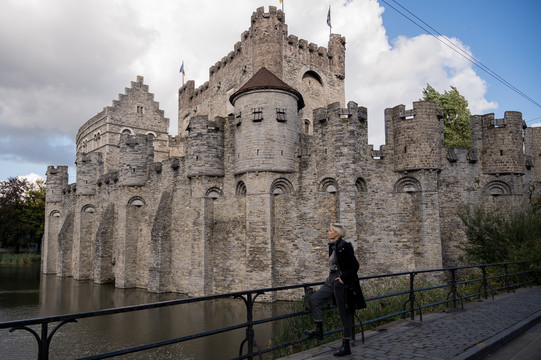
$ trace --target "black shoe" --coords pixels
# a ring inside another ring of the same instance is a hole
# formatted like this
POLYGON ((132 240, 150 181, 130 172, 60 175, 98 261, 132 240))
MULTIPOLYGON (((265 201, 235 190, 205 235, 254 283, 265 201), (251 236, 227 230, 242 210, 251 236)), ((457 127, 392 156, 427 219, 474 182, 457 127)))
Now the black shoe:
POLYGON ((316 327, 314 330, 304 330, 304 333, 311 339, 323 340, 323 323, 321 322, 317 322, 315 323, 316 327))
POLYGON ((338 351, 333 354, 334 356, 339 357, 345 356, 351 354, 350 343, 349 339, 343 339, 343 341, 342 345, 338 351))

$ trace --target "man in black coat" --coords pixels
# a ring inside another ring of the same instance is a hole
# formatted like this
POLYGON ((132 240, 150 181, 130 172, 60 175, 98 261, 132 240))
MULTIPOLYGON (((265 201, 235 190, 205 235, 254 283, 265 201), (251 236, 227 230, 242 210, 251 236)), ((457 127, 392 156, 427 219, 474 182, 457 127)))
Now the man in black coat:
POLYGON ((305 330, 305 332, 310 338, 323 339, 323 318, 322 307, 330 302, 334 297, 339 314, 343 327, 343 342, 341 347, 338 351, 334 353, 334 356, 343 356, 351 354, 350 345, 350 340, 353 335, 353 320, 355 309, 359 309, 367 307, 360 286, 357 273, 360 265, 355 257, 352 244, 342 239, 345 235, 345 229, 342 224, 331 224, 328 232, 328 236, 331 241, 329 244, 329 264, 330 270, 329 275, 323 286, 310 297, 310 304, 313 316, 316 326, 316 330, 305 330))

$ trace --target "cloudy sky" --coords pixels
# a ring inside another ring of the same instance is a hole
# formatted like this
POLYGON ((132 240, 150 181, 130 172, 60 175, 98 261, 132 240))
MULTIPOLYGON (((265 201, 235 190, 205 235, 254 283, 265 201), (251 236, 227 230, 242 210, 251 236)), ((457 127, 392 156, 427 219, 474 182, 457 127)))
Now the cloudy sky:
MULTIPOLYGON (((177 91, 183 82, 178 68, 184 60, 187 80, 195 80, 196 87, 207 81, 209 67, 231 51, 243 32, 249 28, 251 14, 259 6, 281 6, 278 0, 23 0, 0 0, 0 182, 10 177, 32 174, 45 175, 47 165, 70 165, 70 183, 75 180, 75 135, 79 127, 104 107, 109 105, 141 74, 171 123, 170 134, 177 132, 177 91)), ((520 111, 529 126, 541 123, 541 108, 513 91, 393 9, 398 9, 427 29, 427 24, 503 79, 537 102, 541 104, 541 73, 540 68, 541 2, 534 0, 456 0, 450 1, 412 0, 283 0, 289 33, 326 47, 329 34, 326 18, 329 5, 331 9, 333 32, 346 36, 346 100, 368 107, 369 142, 377 147, 383 143, 383 110, 402 103, 408 107, 422 96, 421 92, 428 82, 441 92, 453 85, 466 97, 473 114, 494 113, 500 119, 507 110, 520 111)))

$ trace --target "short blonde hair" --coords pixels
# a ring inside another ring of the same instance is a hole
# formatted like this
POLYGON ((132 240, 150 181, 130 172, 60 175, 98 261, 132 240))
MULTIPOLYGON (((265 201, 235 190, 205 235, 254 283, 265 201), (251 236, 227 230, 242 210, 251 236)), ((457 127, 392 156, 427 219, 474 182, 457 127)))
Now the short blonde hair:
POLYGON ((340 237, 344 237, 346 234, 346 230, 345 226, 339 223, 332 223, 330 226, 335 232, 339 234, 340 237))

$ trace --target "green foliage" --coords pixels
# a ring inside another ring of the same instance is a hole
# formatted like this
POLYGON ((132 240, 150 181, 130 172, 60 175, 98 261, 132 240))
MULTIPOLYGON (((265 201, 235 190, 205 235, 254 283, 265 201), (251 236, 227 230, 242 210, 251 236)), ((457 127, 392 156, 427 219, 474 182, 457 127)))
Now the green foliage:
POLYGON ((3 254, 0 254, 0 265, 20 265, 39 264, 41 260, 40 255, 35 253, 26 253, 16 254, 7 253, 3 254))
POLYGON ((45 194, 45 187, 43 181, 32 183, 25 179, 11 178, 6 181, 0 182, 0 246, 5 247, 14 247, 17 253, 21 246, 31 243, 39 243, 43 234, 44 228, 45 194))
POLYGON ((451 86, 451 90, 441 94, 428 84, 423 91, 423 98, 420 100, 436 102, 443 112, 444 116, 444 142, 446 147, 458 147, 471 148, 470 133, 470 118, 471 114, 468 108, 468 101, 458 91, 455 87, 451 86))
POLYGON ((478 263, 495 263, 509 261, 541 260, 541 212, 539 206, 539 199, 535 199, 528 207, 510 213, 500 209, 489 210, 482 204, 465 207, 458 213, 465 226, 465 230, 468 240, 462 243, 460 247, 465 253, 468 260, 478 263))

